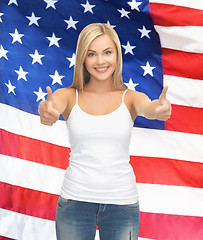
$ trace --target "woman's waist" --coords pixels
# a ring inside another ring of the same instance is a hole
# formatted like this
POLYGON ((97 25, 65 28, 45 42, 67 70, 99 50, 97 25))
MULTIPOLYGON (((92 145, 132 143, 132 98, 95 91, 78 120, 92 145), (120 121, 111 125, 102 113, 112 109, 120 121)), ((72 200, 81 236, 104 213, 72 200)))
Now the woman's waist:
POLYGON ((130 167, 131 165, 129 164, 130 160, 130 157, 128 151, 127 153, 113 154, 110 152, 103 152, 95 154, 94 152, 86 151, 76 152, 71 151, 70 154, 69 161, 69 165, 70 167, 88 169, 108 169, 121 168, 125 169, 130 167))
POLYGON ((65 181, 81 186, 89 188, 98 188, 98 187, 102 189, 115 188, 123 186, 128 185, 135 182, 135 176, 132 168, 130 164, 126 165, 122 168, 111 168, 105 167, 101 168, 95 167, 92 166, 87 169, 80 166, 74 165, 72 167, 70 164, 65 174, 65 181))

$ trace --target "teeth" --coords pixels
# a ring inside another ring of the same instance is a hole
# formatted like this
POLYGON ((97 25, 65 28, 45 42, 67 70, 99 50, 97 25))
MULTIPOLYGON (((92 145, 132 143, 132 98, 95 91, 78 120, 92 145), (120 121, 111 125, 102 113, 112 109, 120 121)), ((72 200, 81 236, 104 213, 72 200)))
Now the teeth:
POLYGON ((96 68, 96 70, 100 71, 104 71, 108 68, 106 67, 104 68, 96 68))

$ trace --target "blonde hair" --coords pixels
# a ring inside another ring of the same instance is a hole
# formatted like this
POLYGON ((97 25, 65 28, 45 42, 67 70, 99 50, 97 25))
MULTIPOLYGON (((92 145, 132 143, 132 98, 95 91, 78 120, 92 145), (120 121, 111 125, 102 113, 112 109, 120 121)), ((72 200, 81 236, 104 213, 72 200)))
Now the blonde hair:
POLYGON ((87 84, 90 78, 90 75, 86 69, 84 62, 90 44, 95 38, 104 34, 108 34, 114 42, 117 50, 117 66, 113 74, 113 83, 116 89, 122 89, 126 87, 123 85, 122 72, 122 55, 120 41, 116 32, 110 25, 101 23, 94 23, 86 26, 81 32, 78 38, 76 52, 76 53, 73 82, 71 86, 71 87, 75 88, 79 90, 83 90, 84 85, 87 84))

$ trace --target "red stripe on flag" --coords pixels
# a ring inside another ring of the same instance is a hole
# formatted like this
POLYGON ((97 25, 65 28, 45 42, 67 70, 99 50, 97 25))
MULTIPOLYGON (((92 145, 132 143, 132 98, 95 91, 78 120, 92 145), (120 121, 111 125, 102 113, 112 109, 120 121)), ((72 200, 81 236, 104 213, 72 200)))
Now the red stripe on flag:
POLYGON ((154 3, 150 3, 150 13, 152 14, 153 18, 154 25, 167 26, 203 26, 203 11, 201 10, 184 7, 166 4, 154 3))
POLYGON ((186 106, 172 105, 172 114, 169 120, 165 122, 165 126, 167 130, 182 132, 188 133, 199 134, 203 134, 203 126, 202 122, 203 116, 203 108, 197 108, 186 106))
POLYGON ((172 159, 157 158, 149 157, 131 156, 131 160, 130 162, 133 168, 136 178, 137 183, 144 183, 161 184, 166 185, 187 186, 192 187, 203 188, 203 163, 176 160, 172 159))
POLYGON ((14 157, 39 163, 63 169, 66 169, 68 165, 68 161, 70 149, 65 147, 59 146, 49 143, 42 141, 11 133, 5 130, 1 129, 0 130, 0 138, 1 142, 0 149, 0 154, 2 154, 14 157))
POLYGON ((14 240, 16 239, 12 239, 4 236, 0 236, 0 240, 14 240))
MULTIPOLYGON (((203 217, 186 216, 178 215, 159 214, 155 213, 151 213, 141 212, 141 217, 140 232, 139 236, 145 238, 157 239, 162 240, 170 240, 174 239, 187 240, 199 240, 203 239, 203 217)), ((169 203, 170 205, 170 200, 169 203)))
POLYGON ((196 79, 203 80, 203 73, 202 68, 203 58, 203 54, 197 53, 193 53, 175 50, 164 48, 162 48, 162 55, 163 71, 165 75, 169 75, 182 77, 196 79))
POLYGON ((58 199, 58 195, 51 194, 34 190, 17 186, 11 185, 6 183, 0 182, 0 190, 1 194, 0 201, 0 208, 32 216, 50 220, 55 220, 56 208, 58 199))

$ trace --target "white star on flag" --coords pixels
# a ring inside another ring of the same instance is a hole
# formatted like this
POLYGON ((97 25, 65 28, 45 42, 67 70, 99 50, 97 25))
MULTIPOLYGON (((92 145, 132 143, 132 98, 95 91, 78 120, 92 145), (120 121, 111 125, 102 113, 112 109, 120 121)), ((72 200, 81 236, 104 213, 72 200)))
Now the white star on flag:
POLYGON ((60 83, 58 84, 62 85, 61 79, 65 77, 65 76, 60 75, 62 76, 60 76, 57 70, 56 70, 54 75, 49 75, 53 80, 52 85, 56 84, 54 83, 60 83))
POLYGON ((23 34, 19 34, 17 29, 16 28, 14 33, 9 33, 13 38, 12 44, 16 42, 17 41, 22 44, 21 38, 25 35, 23 34))
POLYGON ((57 0, 45 0, 43 1, 47 3, 46 9, 50 7, 54 8, 55 9, 56 9, 55 4, 59 1, 57 0))
POLYGON ((90 5, 90 2, 89 4, 88 0, 86 2, 86 4, 81 4, 84 8, 84 13, 88 12, 92 12, 90 13, 94 14, 92 10, 92 8, 96 6, 97 5, 90 5))
POLYGON ((115 26, 117 25, 111 25, 109 19, 107 22, 108 26, 109 25, 113 28, 117 27, 115 26))
POLYGON ((41 17, 36 17, 34 13, 33 11, 30 17, 28 16, 25 17, 28 18, 30 21, 28 26, 32 26, 30 25, 34 24, 36 25, 39 26, 38 21, 41 17))
POLYGON ((52 33, 52 37, 45 37, 50 41, 49 46, 49 47, 53 45, 57 45, 55 46, 59 47, 58 41, 62 39, 63 38, 57 38, 55 35, 55 33, 52 33))
POLYGON ((42 63, 41 58, 45 56, 44 55, 40 55, 36 49, 34 53, 35 54, 29 54, 33 59, 32 64, 36 63, 37 62, 41 64, 42 66, 42 63))
POLYGON ((8 88, 8 93, 12 92, 15 96, 16 95, 14 90, 16 87, 11 84, 11 83, 9 79, 8 84, 6 82, 5 84, 8 88))
POLYGON ((144 25, 143 28, 144 29, 138 29, 141 33, 141 38, 145 37, 145 36, 150 39, 149 32, 150 34, 151 30, 147 30, 144 25))
POLYGON ((28 72, 23 71, 23 69, 21 65, 19 69, 20 70, 15 70, 15 71, 18 75, 18 79, 16 80, 25 79, 23 80, 27 81, 26 76, 28 73, 28 72))
POLYGON ((133 78, 130 78, 128 83, 124 82, 124 84, 129 88, 127 89, 134 90, 136 89, 134 88, 140 84, 138 84, 133 82, 132 79, 133 78))
POLYGON ((5 58, 8 60, 8 58, 6 54, 8 53, 8 51, 4 49, 2 45, 1 44, 0 53, 0 58, 4 57, 5 58))
POLYGON ((74 52, 71 58, 67 58, 70 62, 69 68, 70 68, 75 65, 75 54, 74 52))
POLYGON ((132 50, 137 46, 131 46, 129 42, 130 41, 127 41, 127 45, 123 45, 121 46, 125 49, 125 53, 124 54, 130 53, 130 54, 134 55, 133 51, 132 50))
POLYGON ((9 5, 14 4, 18 6, 17 0, 9 0, 8 6, 9 5))
POLYGON ((37 99, 36 102, 40 101, 41 100, 45 100, 45 95, 46 97, 47 93, 42 91, 41 87, 39 87, 39 91, 38 92, 36 91, 33 92, 37 95, 37 99))
POLYGON ((127 15, 131 12, 125 10, 125 9, 122 8, 122 10, 117 9, 121 14, 121 18, 126 17, 130 19, 131 18, 127 15))
POLYGON ((1 18, 4 14, 2 13, 0 13, 0 22, 3 22, 1 18))
POLYGON ((140 11, 138 7, 141 3, 142 5, 142 2, 136 2, 136 0, 132 0, 132 2, 128 2, 128 3, 131 7, 131 10, 137 9, 135 10, 140 11))
POLYGON ((74 21, 71 15, 69 19, 70 20, 64 20, 68 25, 66 30, 67 30, 72 27, 72 29, 73 27, 76 31, 77 29, 75 25, 80 21, 74 21))
POLYGON ((147 60, 146 66, 140 66, 144 69, 144 73, 143 76, 147 75, 148 74, 152 76, 153 78, 153 72, 151 71, 157 67, 151 67, 148 61, 147 60))

